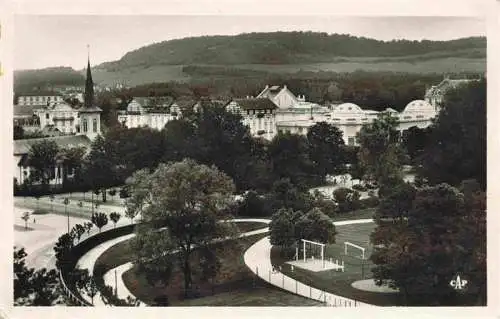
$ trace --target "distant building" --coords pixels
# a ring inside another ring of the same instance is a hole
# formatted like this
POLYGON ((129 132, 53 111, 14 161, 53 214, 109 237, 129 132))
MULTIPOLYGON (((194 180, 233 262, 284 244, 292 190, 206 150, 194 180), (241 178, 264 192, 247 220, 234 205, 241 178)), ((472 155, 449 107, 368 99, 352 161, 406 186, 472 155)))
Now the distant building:
POLYGON ((51 103, 55 103, 64 101, 61 95, 22 95, 17 98, 17 104, 21 106, 45 106, 51 103))
POLYGON ((40 119, 38 115, 36 115, 37 110, 41 108, 40 106, 28 106, 14 105, 13 112, 13 122, 14 126, 18 126, 22 127, 24 131, 27 131, 31 132, 36 131, 41 129, 40 123, 40 119))
POLYGON ((281 121, 277 123, 277 129, 279 133, 286 133, 306 135, 310 127, 319 122, 326 122, 331 124, 338 128, 342 133, 345 144, 350 145, 359 145, 355 137, 364 125, 370 124, 378 117, 380 113, 388 113, 397 118, 399 123, 397 128, 401 133, 413 126, 424 128, 428 127, 437 113, 434 107, 424 100, 416 100, 409 103, 402 112, 398 112, 394 109, 388 108, 381 112, 370 110, 363 110, 358 105, 351 103, 345 103, 335 106, 331 112, 321 117, 317 117, 312 120, 281 121))
POLYGON ((119 111, 118 116, 118 122, 127 128, 148 127, 159 130, 163 129, 168 122, 174 120, 181 118, 183 114, 188 110, 196 111, 199 106, 199 101, 191 98, 182 98, 175 100, 171 97, 167 96, 161 97, 135 97, 128 103, 126 111, 119 111))
POLYGON ((276 133, 276 120, 275 113, 278 108, 276 104, 271 100, 267 98, 248 98, 244 99, 234 99, 226 105, 226 110, 239 114, 243 117, 243 124, 249 127, 250 132, 253 136, 262 137, 269 140, 273 138, 276 133))
POLYGON ((457 88, 473 81, 477 81, 477 79, 450 79, 449 77, 445 77, 439 84, 432 86, 428 89, 426 91, 424 99, 434 107, 438 112, 442 105, 444 97, 449 90, 457 88))
POLYGON ((52 126, 56 128, 61 132, 67 134, 76 134, 79 121, 79 114, 78 110, 73 109, 71 106, 64 102, 60 102, 49 105, 43 108, 38 109, 34 111, 35 116, 39 118, 40 129, 44 129, 46 127, 52 126))

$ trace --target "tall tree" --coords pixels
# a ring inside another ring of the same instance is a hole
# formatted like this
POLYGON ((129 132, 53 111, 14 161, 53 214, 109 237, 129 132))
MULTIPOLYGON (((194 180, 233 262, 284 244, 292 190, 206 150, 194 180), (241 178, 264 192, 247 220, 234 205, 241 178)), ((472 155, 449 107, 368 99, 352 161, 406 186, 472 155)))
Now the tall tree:
POLYGON ((64 170, 63 169, 64 174, 63 178, 64 182, 67 182, 68 175, 74 175, 72 179, 76 182, 82 182, 83 177, 82 174, 83 161, 85 154, 85 148, 77 147, 67 148, 61 150, 61 159, 63 160, 64 170))
POLYGON ((478 82, 473 82, 450 91, 445 97, 442 107, 435 121, 429 143, 425 149, 422 168, 420 174, 432 184, 444 182, 458 186, 463 179, 476 179, 485 191, 486 187, 486 79, 478 82))
POLYGON ((48 185, 50 180, 55 174, 56 160, 59 152, 59 148, 56 142, 51 140, 44 140, 34 143, 31 147, 28 156, 28 160, 29 164, 33 169, 33 179, 36 181, 40 181, 43 185, 48 185))
POLYGON ((325 176, 328 174, 335 174, 343 171, 343 166, 345 159, 343 152, 344 141, 342 137, 342 132, 336 127, 331 124, 324 122, 319 122, 312 126, 307 133, 307 139, 309 143, 309 156, 318 172, 321 176, 325 176))
POLYGON ((101 229, 105 226, 106 226, 108 222, 108 218, 106 214, 104 213, 94 213, 91 218, 92 223, 99 229, 99 232, 101 232, 101 229))
POLYGON ((132 195, 128 203, 133 211, 138 207, 142 207, 142 216, 146 227, 137 228, 137 241, 149 241, 151 230, 161 226, 166 226, 170 240, 165 240, 166 247, 155 246, 154 251, 160 249, 163 253, 172 249, 171 242, 179 251, 178 255, 179 266, 184 275, 185 296, 190 296, 192 288, 192 253, 195 247, 207 247, 213 240, 232 235, 235 226, 228 222, 220 223, 219 221, 228 218, 226 209, 232 201, 234 186, 230 178, 214 167, 210 167, 198 164, 192 160, 187 159, 181 162, 169 164, 160 164, 156 171, 150 174, 148 178, 132 178, 129 182, 132 195))
POLYGON ((399 133, 396 129, 398 123, 397 119, 386 113, 383 113, 369 125, 363 126, 357 136, 360 146, 358 155, 360 163, 365 173, 365 178, 369 181, 375 181, 380 185, 381 189, 378 195, 384 195, 382 191, 386 187, 393 187, 391 185, 402 182, 402 168, 403 152, 399 140, 399 133))
POLYGON ((453 305, 458 303, 460 299, 448 283, 458 273, 464 277, 478 278, 478 274, 485 276, 484 269, 476 258, 481 258, 486 251, 480 247, 485 244, 478 232, 483 228, 476 218, 483 215, 484 211, 472 209, 468 210, 465 197, 458 190, 446 184, 416 189, 406 184, 383 199, 375 215, 377 226, 372 235, 372 241, 375 248, 371 258, 375 265, 373 272, 377 283, 387 283, 403 292, 406 298, 407 304, 414 305, 422 304, 431 305, 453 305), (471 239, 477 234, 481 239, 471 239), (482 251, 476 255, 474 249, 482 251))
POLYGON ((315 184, 319 181, 319 175, 314 174, 313 164, 309 157, 308 152, 309 147, 307 139, 303 136, 290 134, 278 134, 271 142, 268 148, 269 157, 272 164, 273 174, 276 180, 282 178, 289 178, 292 184, 306 188, 315 184))
POLYGON ((431 130, 430 128, 421 129, 415 126, 413 126, 404 132, 402 138, 403 145, 405 149, 407 154, 413 163, 417 163, 429 141, 431 130))
POLYGON ((120 179, 120 173, 116 158, 116 152, 114 147, 99 134, 92 143, 90 152, 85 161, 84 168, 84 172, 87 183, 91 186, 93 190, 100 190, 102 194, 103 202, 106 202, 106 189, 118 183, 120 179))

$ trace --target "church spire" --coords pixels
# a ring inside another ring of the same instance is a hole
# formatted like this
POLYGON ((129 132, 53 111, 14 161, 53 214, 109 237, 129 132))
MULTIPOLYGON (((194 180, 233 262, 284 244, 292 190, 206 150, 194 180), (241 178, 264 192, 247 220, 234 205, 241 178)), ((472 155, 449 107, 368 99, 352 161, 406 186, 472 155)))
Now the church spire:
MULTIPOLYGON (((92 78, 91 70, 90 65, 89 50, 88 52, 88 61, 86 79, 85 88, 84 103, 84 107, 89 108, 93 106, 94 102, 94 86, 92 78)), ((87 44, 87 49, 89 49, 89 47, 87 44)))

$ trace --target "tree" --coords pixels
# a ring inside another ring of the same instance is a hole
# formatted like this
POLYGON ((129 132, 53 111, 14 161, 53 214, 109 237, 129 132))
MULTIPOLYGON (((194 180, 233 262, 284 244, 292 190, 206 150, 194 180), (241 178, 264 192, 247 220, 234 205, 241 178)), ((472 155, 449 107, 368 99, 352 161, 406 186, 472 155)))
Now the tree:
MULTIPOLYGON (((372 241, 375 248, 371 258, 375 265, 373 269, 374 278, 378 284, 387 283, 392 287, 397 288, 405 295, 407 304, 416 305, 420 304, 431 305, 454 305, 459 303, 460 297, 449 285, 450 277, 458 273, 464 276, 475 276, 474 270, 480 269, 474 258, 474 249, 480 249, 484 238, 474 239, 469 236, 477 236, 480 223, 476 223, 473 217, 483 215, 484 211, 479 214, 470 214, 481 210, 467 209, 467 198, 456 189, 445 184, 417 189, 410 185, 405 184, 383 199, 375 215, 377 226, 372 235, 372 241)), ((476 257, 485 252, 484 248, 476 257)))
POLYGON ((18 125, 14 125, 13 134, 13 136, 14 140, 23 139, 24 135, 24 130, 22 126, 18 125))
POLYGON ((270 241, 272 245, 280 246, 284 248, 288 248, 293 246, 297 241, 295 227, 296 222, 300 218, 303 213, 300 211, 294 211, 291 209, 282 208, 272 215, 270 225, 269 223, 270 241))
POLYGON ((309 147, 307 140, 304 136, 288 134, 278 134, 271 142, 268 148, 269 157, 271 161, 273 173, 275 180, 282 178, 289 178, 292 184, 306 188, 319 182, 318 176, 313 174, 313 164, 309 157, 308 152, 309 147))
MULTIPOLYGON (((234 186, 230 178, 214 167, 210 167, 198 164, 192 160, 187 159, 181 162, 169 164, 160 164, 156 171, 146 177, 144 173, 134 174, 132 179, 128 181, 131 190, 132 196, 127 203, 127 208, 137 212, 137 207, 142 207, 142 216, 145 227, 139 227, 137 231, 137 241, 144 241, 148 242, 151 237, 152 230, 160 226, 166 226, 168 231, 167 238, 163 239, 163 248, 157 246, 153 250, 161 249, 162 253, 171 250, 173 245, 180 251, 177 255, 180 268, 184 275, 184 282, 185 296, 190 296, 192 288, 192 270, 191 257, 194 247, 202 248, 208 246, 213 240, 233 235, 234 226, 231 222, 220 223, 219 220, 228 219, 226 208, 231 204, 234 186)), ((136 250, 137 255, 142 253, 136 250)))
POLYGON ((85 232, 86 231, 85 227, 79 224, 76 224, 72 229, 71 235, 72 234, 73 234, 72 237, 77 238, 77 239, 79 242, 81 237, 85 232))
POLYGON ((56 258, 56 267, 60 270, 64 270, 64 269, 68 270, 71 266, 72 251, 73 245, 73 238, 70 233, 66 233, 59 237, 54 247, 55 254, 56 258))
POLYGON ((92 223, 94 222, 86 222, 83 226, 85 229, 88 235, 90 234, 90 230, 92 229, 94 224, 92 223))
POLYGON ((119 221, 121 216, 120 214, 116 212, 112 212, 110 215, 110 218, 114 224, 114 226, 115 228, 118 221, 119 221))
POLYGON ((116 195, 117 191, 117 190, 113 188, 114 189, 110 189, 108 192, 108 193, 112 198, 112 200, 115 195, 116 195))
POLYGON ((33 168, 33 173, 32 178, 36 181, 40 181, 44 185, 48 185, 50 180, 54 174, 56 163, 56 158, 59 152, 59 148, 56 142, 52 140, 44 140, 39 142, 34 143, 31 147, 28 154, 28 158, 29 166, 33 168))
POLYGON ((360 193, 349 188, 339 187, 333 192, 333 196, 338 206, 338 212, 343 213, 355 210, 359 208, 360 202, 360 193))
POLYGON ((331 124, 324 122, 320 122, 313 125, 307 132, 307 139, 309 143, 309 156, 314 164, 318 174, 324 177, 328 174, 336 174, 343 171, 344 157, 343 151, 344 141, 342 137, 342 132, 336 127, 331 124))
POLYGON ((484 191, 486 188, 486 80, 477 81, 450 91, 446 95, 441 109, 434 123, 428 144, 425 148, 423 157, 422 168, 419 173, 432 184, 436 184, 444 182, 457 186, 465 179, 476 179, 484 191))
POLYGON ((18 249, 14 248, 14 305, 31 306, 51 306, 60 301, 62 296, 58 290, 59 282, 57 273, 54 269, 49 271, 44 268, 36 271, 34 268, 27 268, 25 262, 25 258, 27 255, 23 248, 18 249))
POLYGON ((396 128, 397 124, 397 119, 386 113, 382 113, 372 124, 363 126, 357 136, 360 146, 359 153, 358 153, 360 164, 365 172, 365 179, 371 182, 376 181, 380 186, 379 196, 383 196, 386 191, 385 187, 389 187, 402 182, 402 172, 403 152, 399 140, 399 134, 396 128))
POLYGON ((106 226, 108 222, 108 218, 106 214, 104 213, 94 213, 91 218, 92 223, 99 229, 99 232, 101 232, 101 229, 105 226, 106 226))
POLYGON ((295 226, 295 232, 296 240, 304 239, 318 242, 331 244, 335 242, 335 235, 337 234, 332 220, 319 209, 318 208, 314 208, 305 214, 304 214, 296 221, 295 226))
POLYGON ((422 153, 429 141, 431 130, 430 128, 421 129, 416 126, 411 127, 403 133, 402 138, 403 145, 405 149, 407 154, 413 163, 418 163, 422 154, 422 153))
POLYGON ((83 164, 83 160, 85 156, 86 151, 84 147, 72 147, 61 150, 61 157, 64 167, 63 173, 64 171, 63 181, 66 182, 68 181, 68 175, 73 175, 73 181, 79 183, 83 182, 82 170, 83 164))
POLYGON ((272 202, 272 206, 273 212, 280 208, 290 208, 296 210, 306 211, 310 209, 312 202, 312 198, 308 192, 309 191, 300 190, 294 185, 290 181, 287 177, 282 179, 278 180, 273 184, 270 195, 272 202))
POLYGON ((116 151, 112 144, 99 135, 94 140, 92 143, 90 152, 86 159, 84 166, 85 175, 87 183, 91 186, 93 190, 102 190, 102 194, 103 202, 106 202, 106 194, 105 189, 118 183, 120 176, 119 167, 117 164, 116 155, 116 151))
POLYGON ((24 212, 21 218, 22 219, 24 220, 25 224, 25 230, 27 230, 28 229, 27 224, 28 221, 30 217, 30 212, 24 212))

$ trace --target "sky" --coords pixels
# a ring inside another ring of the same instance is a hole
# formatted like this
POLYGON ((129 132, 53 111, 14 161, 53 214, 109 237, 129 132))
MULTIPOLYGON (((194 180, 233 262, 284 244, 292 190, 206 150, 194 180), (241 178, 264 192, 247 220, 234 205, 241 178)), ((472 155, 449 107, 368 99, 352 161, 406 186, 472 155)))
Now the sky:
POLYGON ((165 16, 67 15, 16 15, 14 19, 14 69, 34 69, 58 66, 69 66, 79 70, 85 68, 87 61, 87 43, 90 47, 91 64, 96 65, 104 62, 118 60, 127 52, 150 44, 167 40, 194 36, 211 35, 231 35, 252 32, 292 31, 315 31, 319 32, 348 34, 383 40, 401 39, 418 40, 426 39, 433 40, 447 40, 471 36, 486 36, 486 20, 472 17, 399 17, 293 16, 183 16, 177 15, 165 16))

